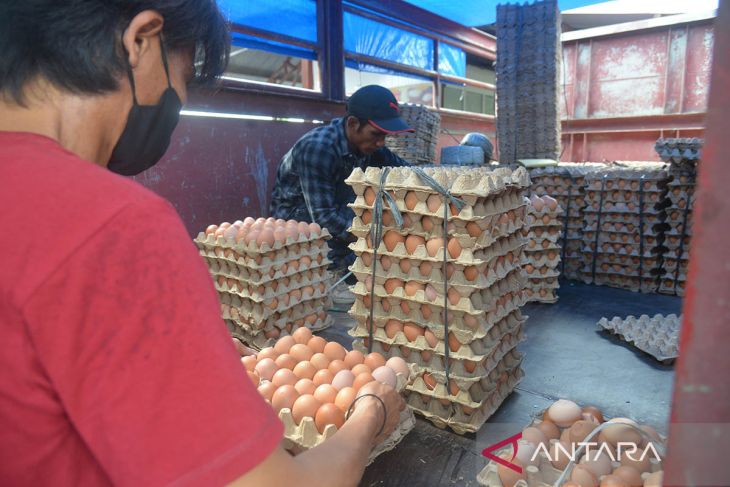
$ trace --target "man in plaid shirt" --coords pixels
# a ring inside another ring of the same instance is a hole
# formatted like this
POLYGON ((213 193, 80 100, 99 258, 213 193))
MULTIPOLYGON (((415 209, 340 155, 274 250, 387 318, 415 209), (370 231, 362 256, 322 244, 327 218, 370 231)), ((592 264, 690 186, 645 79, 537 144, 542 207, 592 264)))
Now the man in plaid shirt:
MULTIPOLYGON (((369 167, 402 166, 409 164, 385 147, 385 135, 409 131, 414 131, 400 118, 397 100, 387 88, 371 84, 356 91, 349 99, 346 116, 332 121, 329 125, 316 128, 301 137, 284 156, 278 168, 270 209, 271 216, 278 218, 318 223, 332 234, 330 258, 333 262, 336 271, 347 272, 347 268, 356 259, 347 246, 356 239, 347 231, 355 214, 347 205, 355 200, 354 192, 344 181, 356 166, 362 169, 369 167)), ((335 302, 340 293, 335 293, 335 302)))

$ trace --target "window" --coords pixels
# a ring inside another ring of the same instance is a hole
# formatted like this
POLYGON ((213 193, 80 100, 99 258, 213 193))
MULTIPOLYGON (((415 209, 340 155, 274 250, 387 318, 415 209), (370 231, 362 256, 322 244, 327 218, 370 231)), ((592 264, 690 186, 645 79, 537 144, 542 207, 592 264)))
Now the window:
POLYGON ((354 67, 346 67, 345 73, 346 95, 349 96, 362 86, 377 84, 389 88, 393 93, 398 101, 402 103, 411 103, 432 106, 434 97, 432 81, 428 79, 396 72, 370 65, 348 63, 354 67))
MULTIPOLYGON (((489 115, 495 115, 495 92, 492 88, 448 81, 441 81, 441 107, 445 108, 489 115)), ((493 62, 467 53, 465 76, 467 80, 494 85, 496 80, 493 62)))
POLYGON ((318 62, 292 55, 280 54, 250 48, 233 46, 228 68, 224 76, 228 79, 275 84, 320 91, 320 80, 318 62))

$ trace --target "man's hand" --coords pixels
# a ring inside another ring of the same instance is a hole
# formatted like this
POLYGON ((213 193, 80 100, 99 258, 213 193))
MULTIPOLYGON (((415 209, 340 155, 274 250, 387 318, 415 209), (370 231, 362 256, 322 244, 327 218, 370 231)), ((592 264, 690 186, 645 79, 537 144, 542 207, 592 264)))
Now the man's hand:
POLYGON ((406 406, 405 402, 400 394, 395 391, 391 386, 373 381, 363 386, 358 392, 357 397, 360 397, 366 394, 373 394, 380 398, 383 402, 378 401, 375 397, 367 396, 356 400, 352 416, 359 414, 373 414, 377 416, 376 427, 372 432, 373 437, 372 444, 377 445, 386 439, 395 429, 399 422, 400 416, 400 412, 404 410, 406 406), (385 417, 385 425, 379 436, 375 436, 383 423, 385 417), (383 405, 386 407, 383 412, 383 405))
POLYGON ((246 356, 254 356, 258 353, 256 351, 243 344, 240 340, 236 338, 232 338, 232 339, 237 351, 241 357, 246 356))

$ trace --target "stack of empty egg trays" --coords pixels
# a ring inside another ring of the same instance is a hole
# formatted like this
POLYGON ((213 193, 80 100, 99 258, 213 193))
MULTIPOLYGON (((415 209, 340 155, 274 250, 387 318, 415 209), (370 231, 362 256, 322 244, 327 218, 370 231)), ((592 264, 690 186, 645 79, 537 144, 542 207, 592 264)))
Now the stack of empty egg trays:
POLYGON ((207 263, 215 282, 221 304, 222 316, 232 334, 254 348, 262 348, 270 345, 282 334, 291 333, 294 329, 305 326, 313 330, 320 330, 330 326, 332 319, 325 311, 332 305, 326 294, 332 279, 327 267, 331 262, 326 258, 329 248, 326 242, 331 237, 325 228, 318 233, 304 231, 304 222, 295 236, 291 234, 283 240, 277 240, 273 244, 241 241, 237 242, 233 236, 226 237, 219 232, 200 233, 194 241, 207 263))
POLYGON ((561 260, 560 271, 564 278, 576 280, 580 279, 580 271, 584 266, 582 249, 583 209, 585 205, 585 175, 607 167, 602 163, 560 163, 556 166, 530 169, 531 182, 530 193, 538 195, 548 195, 556 199, 563 210, 563 214, 559 218, 563 226, 560 239, 558 243, 561 249, 561 260))
POLYGON ((598 173, 589 174, 586 178, 586 207, 584 211, 583 246, 585 265, 582 271, 583 282, 623 288, 643 292, 656 292, 661 268, 661 258, 664 248, 661 244, 663 236, 656 226, 663 220, 667 202, 666 197, 668 177, 666 165, 661 163, 631 163, 630 166, 614 166, 598 173))
POLYGON ((562 225, 558 218, 563 212, 557 201, 549 196, 540 197, 532 194, 528 208, 527 224, 522 232, 526 240, 525 255, 523 269, 528 280, 525 292, 529 301, 547 303, 555 303, 558 299, 557 295, 560 257, 560 240, 562 225))
POLYGON ((357 195, 352 207, 355 214, 351 231, 359 239, 350 246, 357 258, 351 269, 358 280, 353 289, 356 300, 350 312, 358 324, 349 332, 355 339, 354 346, 363 349, 368 347, 387 356, 399 356, 415 366, 418 375, 407 389, 409 406, 439 427, 449 427, 460 434, 477 431, 511 392, 524 375, 520 367, 522 357, 515 347, 523 338, 522 325, 525 320, 520 311, 525 302, 525 280, 521 270, 524 241, 521 235, 526 216, 524 189, 530 184, 526 169, 442 168, 422 169, 453 195, 467 203, 460 211, 450 203, 448 222, 448 242, 443 241, 444 197, 428 186, 412 168, 392 168, 385 179, 384 190, 392 196, 403 217, 403 227, 397 228, 391 211, 383 210, 383 238, 375 253, 370 238, 373 204, 380 187, 381 169, 355 170, 346 181, 357 195), (445 307, 448 307, 448 335, 443 318, 445 307), (449 253, 444 277, 444 243, 449 253), (373 310, 373 329, 369 329, 371 305, 373 310), (449 289, 444 297, 445 278, 449 289), (374 254, 377 260, 373 277, 374 254))
POLYGON ((598 327, 618 335, 624 340, 635 345, 639 349, 651 355, 660 362, 671 362, 678 356, 679 334, 681 318, 674 314, 665 316, 658 314, 652 317, 643 314, 639 317, 629 316, 624 319, 616 316, 610 320, 604 317, 598 323, 598 327))

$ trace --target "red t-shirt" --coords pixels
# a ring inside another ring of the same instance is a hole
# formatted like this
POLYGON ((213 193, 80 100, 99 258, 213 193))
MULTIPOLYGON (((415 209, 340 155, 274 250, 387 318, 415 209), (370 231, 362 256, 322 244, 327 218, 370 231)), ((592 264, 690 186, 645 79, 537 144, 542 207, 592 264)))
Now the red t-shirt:
POLYGON ((171 205, 136 183, 77 157, 49 138, 25 133, 0 132, 0 383, 0 486, 196 485, 222 485, 245 473, 266 458, 282 439, 283 425, 248 380, 219 314, 219 306, 208 271, 171 205))

